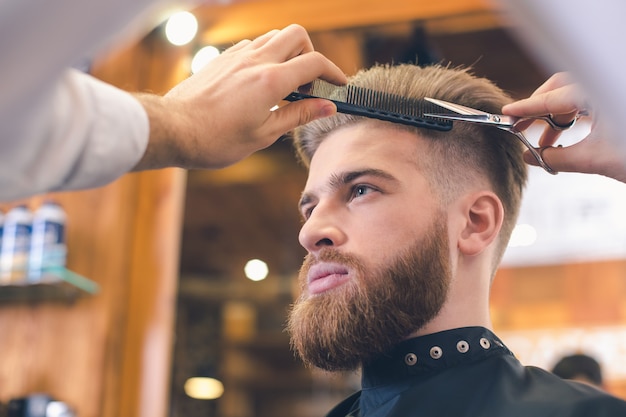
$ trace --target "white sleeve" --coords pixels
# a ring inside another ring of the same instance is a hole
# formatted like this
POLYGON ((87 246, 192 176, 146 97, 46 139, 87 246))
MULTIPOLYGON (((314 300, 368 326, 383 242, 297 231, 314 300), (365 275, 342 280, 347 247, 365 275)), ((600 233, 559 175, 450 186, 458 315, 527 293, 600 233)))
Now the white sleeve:
POLYGON ((137 101, 129 94, 100 82, 89 76, 64 69, 73 64, 87 60, 101 48, 115 41, 136 37, 154 24, 171 0, 57 0, 53 1, 18 0, 0 2, 0 91, 0 202, 49 191, 98 186, 112 180, 132 168, 142 155, 148 140, 147 116, 137 101))
POLYGON ((148 117, 140 103, 130 94, 75 70, 67 70, 51 88, 26 107, 12 113, 11 120, 2 120, 0 127, 0 199, 5 201, 24 197, 43 192, 94 187, 106 184, 132 169, 142 156, 147 146, 149 135, 148 117))

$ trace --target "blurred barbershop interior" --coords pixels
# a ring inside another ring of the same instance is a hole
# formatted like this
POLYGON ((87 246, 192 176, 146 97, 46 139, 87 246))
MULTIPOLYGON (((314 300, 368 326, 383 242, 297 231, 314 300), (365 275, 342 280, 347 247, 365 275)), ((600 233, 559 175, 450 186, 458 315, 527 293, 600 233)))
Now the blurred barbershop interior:
MULTIPOLYGON (((85 417, 178 417, 189 416, 254 417, 321 416, 361 385, 358 373, 332 375, 306 368, 291 350, 285 323, 287 311, 297 295, 296 277, 306 251, 297 243, 301 221, 297 206, 307 173, 295 157, 289 138, 281 138, 273 145, 228 168, 213 171, 172 169, 129 174, 106 186, 88 191, 54 193, 0 205, 3 214, 20 205, 34 211, 54 200, 65 212, 66 274, 60 284, 19 285, 7 278, 0 287, 0 414, 36 416, 25 411, 29 401, 42 401, 58 414, 85 417)), ((442 63, 472 67, 474 74, 491 79, 515 98, 527 97, 552 74, 515 36, 514 21, 494 2, 483 0, 315 0, 223 0, 205 2, 194 8, 179 6, 140 25, 149 29, 130 33, 80 64, 82 70, 125 90, 164 93, 230 45, 297 22, 308 30, 315 47, 349 75, 377 63, 442 63)), ((603 177, 561 173, 556 178, 533 166, 518 223, 491 290, 491 313, 495 331, 523 363, 550 370, 562 356, 585 352, 601 364, 605 390, 626 400, 626 185, 603 177)), ((586 134, 582 123, 566 133, 572 142, 586 134)))

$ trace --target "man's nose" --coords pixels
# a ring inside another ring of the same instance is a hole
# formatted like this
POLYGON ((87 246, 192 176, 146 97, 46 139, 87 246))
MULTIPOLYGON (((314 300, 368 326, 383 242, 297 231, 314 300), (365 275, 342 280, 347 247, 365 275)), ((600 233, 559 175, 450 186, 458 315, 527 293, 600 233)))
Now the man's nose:
POLYGON ((314 253, 325 247, 335 247, 344 243, 346 239, 346 235, 341 225, 341 219, 337 210, 330 205, 318 204, 313 211, 302 227, 299 234, 299 243, 310 253, 314 253))

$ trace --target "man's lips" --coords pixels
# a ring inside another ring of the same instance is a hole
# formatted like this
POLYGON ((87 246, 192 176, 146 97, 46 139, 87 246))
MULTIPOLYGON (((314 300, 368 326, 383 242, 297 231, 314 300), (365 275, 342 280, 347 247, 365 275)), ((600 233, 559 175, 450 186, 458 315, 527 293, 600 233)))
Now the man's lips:
POLYGON ((307 277, 308 285, 308 291, 310 295, 320 294, 343 284, 349 279, 349 271, 347 267, 338 264, 326 263, 319 263, 314 265, 309 269, 307 277))

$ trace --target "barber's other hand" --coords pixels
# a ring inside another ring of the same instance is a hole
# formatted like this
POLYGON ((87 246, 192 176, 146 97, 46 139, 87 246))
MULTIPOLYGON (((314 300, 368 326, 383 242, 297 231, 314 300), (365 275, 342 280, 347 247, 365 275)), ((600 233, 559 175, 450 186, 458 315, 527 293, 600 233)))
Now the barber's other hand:
POLYGON ((274 111, 269 111, 292 91, 318 78, 340 85, 348 81, 340 69, 315 50, 305 29, 297 25, 291 25, 281 30, 274 30, 253 40, 244 40, 228 49, 198 72, 176 86, 163 97, 142 94, 136 95, 148 112, 151 130, 148 148, 135 170, 151 169, 172 166, 188 168, 221 168, 237 162, 254 152, 269 146, 285 133, 300 125, 336 113, 336 107, 332 102, 320 99, 308 99, 286 104, 274 111))
MULTIPOLYGON (((556 143, 561 132, 546 127, 539 141, 539 147, 548 147, 541 152, 546 163, 556 171, 588 173, 604 175, 626 183, 626 152, 623 147, 616 147, 607 136, 601 123, 594 117, 589 135, 576 144, 565 147, 553 147, 556 143)), ((567 73, 557 73, 551 77, 528 98, 504 106, 502 110, 503 114, 518 116, 535 116, 551 114, 557 123, 566 124, 572 121, 577 113, 584 110, 590 112, 586 96, 577 84, 575 84, 567 73)), ((537 165, 535 158, 527 151, 524 156, 527 163, 537 165)))

